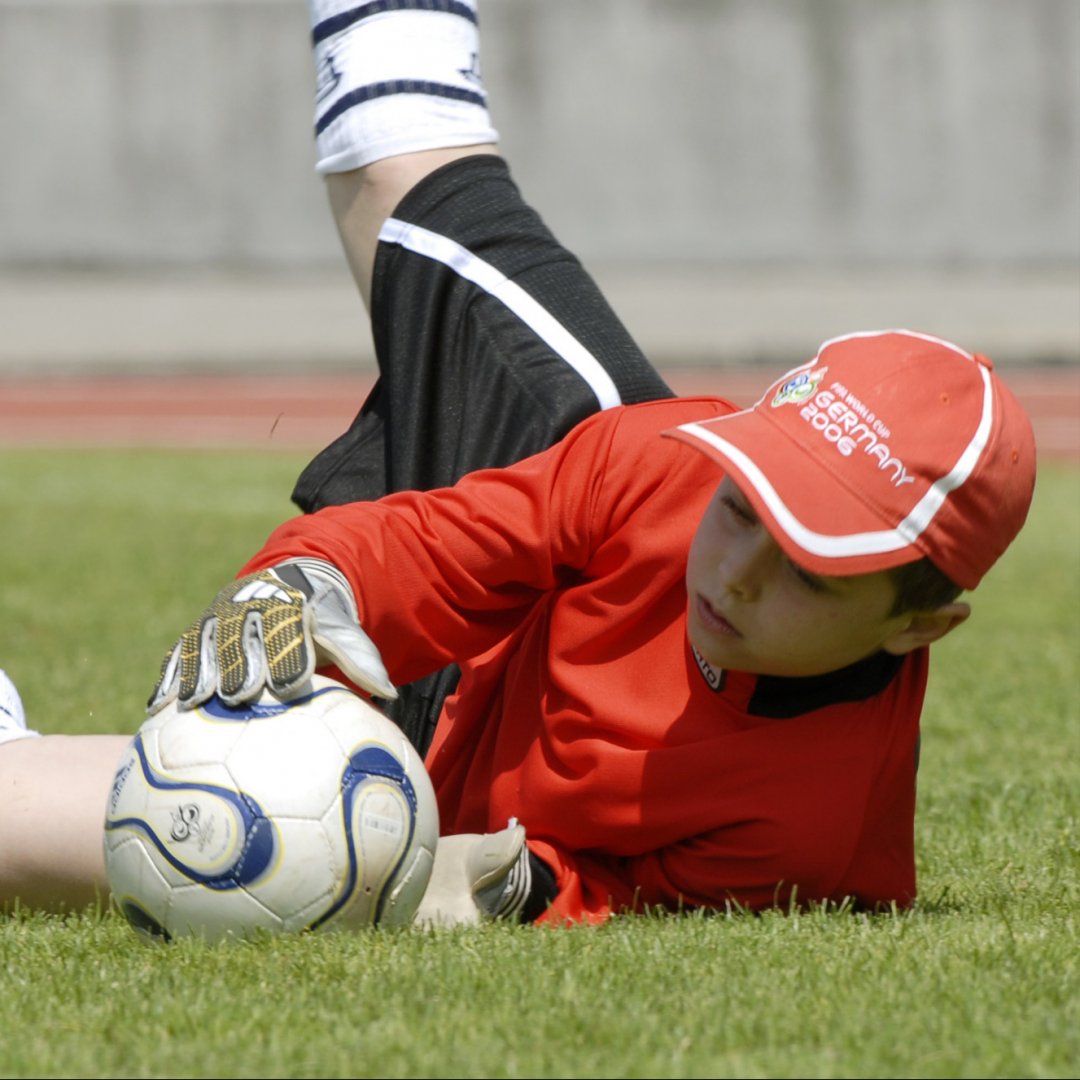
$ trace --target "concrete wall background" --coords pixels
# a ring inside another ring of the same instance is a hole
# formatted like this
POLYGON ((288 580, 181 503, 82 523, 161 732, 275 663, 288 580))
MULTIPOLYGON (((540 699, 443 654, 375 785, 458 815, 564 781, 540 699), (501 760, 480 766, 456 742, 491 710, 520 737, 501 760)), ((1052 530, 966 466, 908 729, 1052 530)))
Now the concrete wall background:
MULTIPOLYGON (((503 148, 521 185, 562 239, 586 261, 641 344, 654 359, 678 363, 797 362, 821 340, 855 328, 909 326, 950 337, 1005 361, 1080 359, 1080 4, 1075 0, 482 0, 483 68, 503 148)), ((0 373, 110 367, 279 366, 370 363, 370 341, 313 168, 311 62, 304 0, 0 0, 0 373)))
MULTIPOLYGON (((527 194, 586 260, 675 261, 724 265, 767 262, 961 264, 1059 264, 1076 259, 1080 248, 1080 6, 1073 0, 485 0, 483 67, 503 145, 527 194)), ((337 248, 311 161, 311 74, 305 3, 294 0, 0 0, 0 265, 336 266, 337 248)))
POLYGON ((556 207, 576 205, 570 222, 597 252, 705 260, 909 260, 938 262, 1075 258, 1080 237, 1080 4, 1037 0, 616 0, 600 4, 529 4, 519 13, 536 27, 531 34, 508 35, 518 48, 505 54, 517 79, 495 66, 504 101, 513 106, 512 149, 556 207), (539 65, 550 54, 567 57, 559 79, 550 79, 539 65), (545 50, 526 47, 530 39, 548 43, 545 50))

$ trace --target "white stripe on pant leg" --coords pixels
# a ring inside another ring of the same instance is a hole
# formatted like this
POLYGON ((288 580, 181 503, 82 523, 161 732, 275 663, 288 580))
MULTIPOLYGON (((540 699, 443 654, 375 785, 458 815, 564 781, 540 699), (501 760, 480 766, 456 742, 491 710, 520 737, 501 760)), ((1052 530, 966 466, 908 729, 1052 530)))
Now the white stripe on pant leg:
POLYGON ((602 410, 623 404, 620 395, 611 377, 596 358, 545 308, 526 292, 494 267, 449 238, 393 218, 388 218, 380 231, 379 240, 396 244, 412 252, 444 264, 500 301, 535 333, 583 378, 595 395, 602 410))

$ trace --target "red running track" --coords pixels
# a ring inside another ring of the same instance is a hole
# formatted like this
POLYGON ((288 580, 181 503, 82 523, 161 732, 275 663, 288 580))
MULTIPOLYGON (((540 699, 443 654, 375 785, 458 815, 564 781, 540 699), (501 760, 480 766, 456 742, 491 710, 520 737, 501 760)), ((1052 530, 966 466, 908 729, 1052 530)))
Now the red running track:
MULTIPOLYGON (((0 379, 0 447, 85 447, 260 448, 315 451, 343 432, 371 387, 371 375, 320 374, 306 376, 185 375, 79 376, 0 379)), ((1080 461, 1080 366, 1064 366, 1006 369, 1003 375, 1032 418, 1040 458, 1080 461)), ((780 370, 762 369, 670 369, 663 372, 674 389, 681 395, 720 393, 740 405, 752 403, 780 370)))

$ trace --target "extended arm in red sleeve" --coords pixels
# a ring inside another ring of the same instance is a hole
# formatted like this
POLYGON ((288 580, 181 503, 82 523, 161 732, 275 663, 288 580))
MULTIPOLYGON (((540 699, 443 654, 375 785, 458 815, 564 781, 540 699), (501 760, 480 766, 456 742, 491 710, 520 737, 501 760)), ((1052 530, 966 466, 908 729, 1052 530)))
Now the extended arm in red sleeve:
POLYGON ((591 510, 598 478, 598 465, 607 455, 610 428, 587 421, 555 447, 509 468, 475 472, 453 487, 430 492, 402 492, 371 503, 354 503, 291 519, 274 531, 261 551, 243 568, 245 573, 300 556, 313 556, 334 564, 347 576, 356 599, 361 625, 378 646, 392 678, 397 684, 411 681, 447 664, 477 655, 509 635, 537 601, 587 562, 593 541, 591 510))

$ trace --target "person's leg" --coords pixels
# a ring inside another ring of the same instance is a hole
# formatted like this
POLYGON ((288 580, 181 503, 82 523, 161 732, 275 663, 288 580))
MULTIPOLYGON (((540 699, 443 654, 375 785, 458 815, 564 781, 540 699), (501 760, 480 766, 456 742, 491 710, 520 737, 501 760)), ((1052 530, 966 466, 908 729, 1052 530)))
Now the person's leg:
POLYGON ((477 155, 451 162, 425 177, 407 194, 381 229, 372 289, 372 325, 381 372, 379 386, 348 432, 317 457, 300 478, 294 498, 306 512, 344 502, 379 498, 388 492, 448 486, 475 469, 505 466, 550 446, 581 420, 600 409, 672 395, 668 387, 644 357, 577 259, 554 238, 537 213, 524 202, 501 157, 477 155))
POLYGON ((107 796, 120 756, 129 740, 126 736, 42 736, 28 728, 23 703, 14 684, 4 671, 0 671, 0 913, 16 903, 26 908, 53 911, 77 910, 107 897, 103 852, 103 829, 107 796))
MULTIPOLYGON (((381 368, 379 385, 348 432, 310 463, 298 482, 293 498, 308 512, 336 503, 375 498, 394 490, 422 490, 448 485, 474 469, 507 465, 551 445, 587 416, 601 408, 668 396, 672 393, 642 355, 579 262, 555 240, 536 213, 522 199, 501 157, 478 155, 451 162, 420 180, 381 228, 372 289, 373 330, 381 368)), ((457 682, 453 670, 405 688, 387 710, 422 753, 428 745, 444 699, 457 682)))
POLYGON ((126 736, 65 736, 54 735, 19 739, 0 744, 0 911, 16 901, 25 908, 54 911, 75 910, 108 897, 103 856, 103 828, 108 793, 119 760, 130 739, 126 736))
MULTIPOLYGON (((476 59, 479 47, 474 1, 439 0, 350 7, 347 15, 323 11, 323 0, 316 0, 316 57, 321 86, 333 87, 317 102, 317 152, 346 256, 371 315, 381 379, 349 431, 317 457, 300 477, 292 498, 308 513, 335 503, 377 498, 394 491, 445 486, 476 468, 506 465, 546 448, 597 409, 672 395, 645 359, 578 261, 557 242, 519 193, 496 150, 476 59)), ((443 699, 457 680, 451 669, 403 690, 388 711, 421 750, 426 749, 443 699)))
POLYGON ((478 467, 507 464, 546 447, 595 409, 672 394, 641 354, 576 259, 561 247, 523 200, 499 160, 479 64, 480 40, 476 0, 401 0, 359 5, 351 0, 310 0, 316 73, 316 169, 327 177, 331 206, 349 265, 372 316, 381 380, 348 434, 319 457, 301 478, 293 497, 305 512, 339 502, 377 498, 392 491, 446 485, 478 467))
POLYGON ((378 161, 359 169, 328 175, 326 179, 330 205, 347 261, 364 303, 370 312, 373 271, 380 229, 407 193, 428 175, 450 162, 476 154, 499 154, 495 145, 479 145, 462 148, 444 148, 417 152, 378 161))

